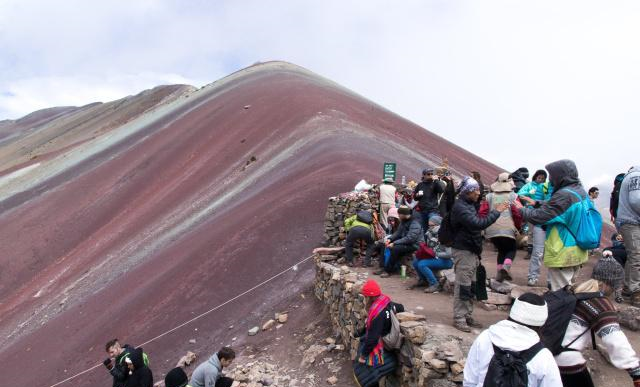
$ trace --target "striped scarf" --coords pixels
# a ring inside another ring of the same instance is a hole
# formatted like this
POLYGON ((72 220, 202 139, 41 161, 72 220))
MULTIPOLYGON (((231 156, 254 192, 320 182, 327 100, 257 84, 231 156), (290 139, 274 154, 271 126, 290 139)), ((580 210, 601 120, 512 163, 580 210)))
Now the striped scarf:
MULTIPOLYGON (((390 304, 391 300, 387 295, 382 294, 375 300, 370 308, 366 323, 366 328, 368 333, 373 320, 390 304)), ((378 342, 372 351, 368 356, 365 363, 369 366, 376 366, 384 364, 383 353, 383 343, 382 338, 379 338, 378 342)))

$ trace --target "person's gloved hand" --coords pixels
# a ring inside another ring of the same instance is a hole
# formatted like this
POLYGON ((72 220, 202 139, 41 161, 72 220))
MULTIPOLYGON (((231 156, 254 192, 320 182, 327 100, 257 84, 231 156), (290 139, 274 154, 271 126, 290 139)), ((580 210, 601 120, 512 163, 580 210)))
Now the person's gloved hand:
POLYGON ((111 370, 113 367, 111 358, 108 358, 103 361, 104 366, 109 370, 111 370))

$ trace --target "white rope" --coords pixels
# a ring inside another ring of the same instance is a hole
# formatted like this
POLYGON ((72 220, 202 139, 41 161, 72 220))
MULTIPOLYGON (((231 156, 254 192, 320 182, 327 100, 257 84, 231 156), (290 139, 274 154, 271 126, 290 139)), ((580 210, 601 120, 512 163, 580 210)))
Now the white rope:
MULTIPOLYGON (((232 302, 268 283, 291 270, 296 271, 298 266, 312 258, 314 255, 312 254, 277 274, 262 282, 215 307, 171 329, 138 345, 139 346, 143 346, 155 341, 189 324, 207 315, 232 302)), ((55 387, 72 380, 97 368, 103 364, 99 363, 89 368, 50 386, 51 387, 55 387)))

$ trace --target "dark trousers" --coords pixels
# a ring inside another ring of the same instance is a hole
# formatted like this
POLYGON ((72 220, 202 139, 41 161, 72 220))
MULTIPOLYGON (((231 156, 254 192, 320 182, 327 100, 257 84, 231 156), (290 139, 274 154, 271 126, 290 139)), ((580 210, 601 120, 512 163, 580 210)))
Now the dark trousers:
POLYGON ((233 383, 233 379, 228 377, 224 377, 224 376, 218 379, 215 384, 215 387, 231 387, 233 383))
POLYGON ((428 229, 428 222, 430 217, 436 215, 440 216, 440 212, 437 208, 435 209, 422 210, 421 213, 420 211, 422 230, 423 228, 423 232, 426 232, 428 229))
POLYGON ((592 379, 588 369, 586 369, 578 373, 570 374, 565 374, 561 373, 561 379, 564 387, 594 387, 592 379))
POLYGON ((517 249, 516 240, 512 238, 506 237, 495 237, 490 239, 498 251, 497 262, 498 265, 502 265, 506 259, 510 259, 514 261, 517 249))
POLYGON ((403 244, 399 245, 394 245, 391 249, 389 262, 385 265, 384 269, 387 273, 391 274, 397 272, 400 268, 401 258, 406 255, 411 254, 417 250, 413 245, 406 245, 403 244))
POLYGON ((373 239, 371 230, 365 227, 361 226, 355 226, 349 230, 346 240, 345 245, 345 252, 346 260, 349 264, 353 262, 353 246, 356 241, 361 240, 366 243, 366 253, 364 261, 365 266, 371 264, 371 257, 375 248, 374 240, 373 239))

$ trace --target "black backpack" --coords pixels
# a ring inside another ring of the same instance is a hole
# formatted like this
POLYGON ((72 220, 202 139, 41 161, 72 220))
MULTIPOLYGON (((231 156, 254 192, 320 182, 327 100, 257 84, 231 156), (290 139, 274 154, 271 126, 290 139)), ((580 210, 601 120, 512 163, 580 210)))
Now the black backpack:
POLYGON ((443 219, 440 226, 438 233, 438 240, 440 244, 450 248, 453 244, 455 233, 451 221, 451 212, 448 212, 443 219))
POLYGON ((372 224, 373 222, 373 215, 369 212, 368 211, 360 210, 361 211, 357 211, 356 215, 358 221, 368 224, 372 224))
POLYGON ((562 352, 573 350, 568 347, 589 331, 591 331, 593 348, 595 349, 595 336, 590 327, 570 343, 565 346, 561 345, 576 305, 580 301, 604 296, 600 292, 575 294, 570 290, 560 289, 555 291, 545 293, 544 298, 548 307, 548 317, 540 332, 541 339, 544 344, 552 353, 555 356, 562 352))
POLYGON ((528 387, 528 371, 526 365, 538 352, 544 348, 543 342, 539 342, 522 352, 505 350, 493 345, 494 353, 489 365, 484 381, 484 387, 528 387))

